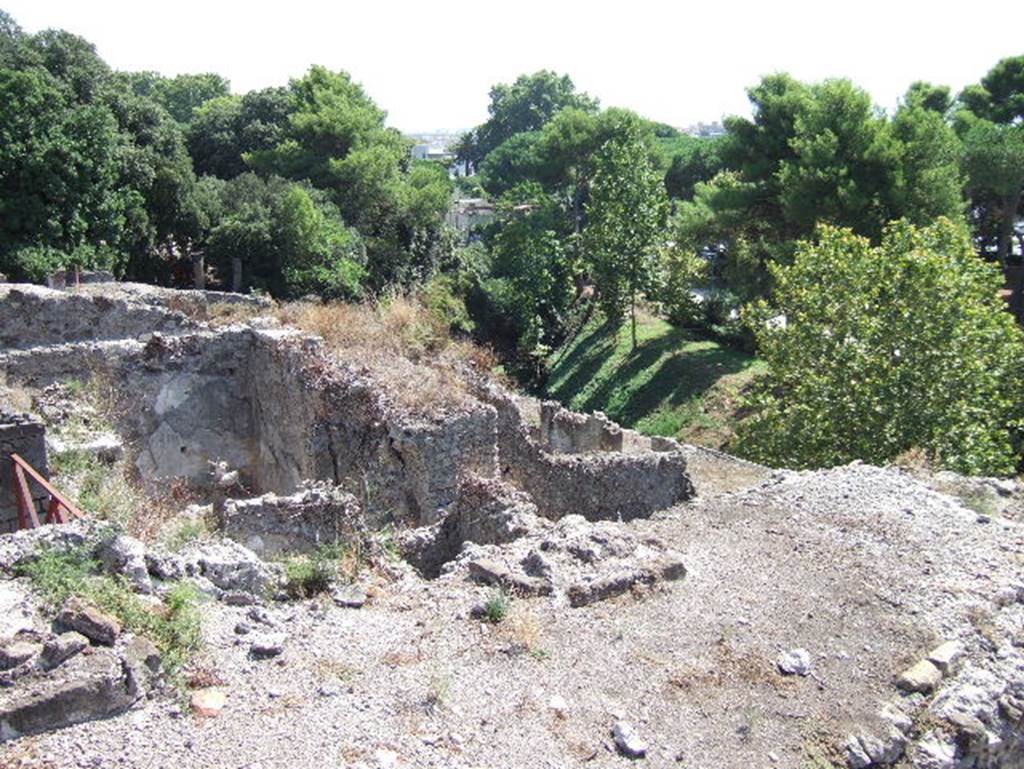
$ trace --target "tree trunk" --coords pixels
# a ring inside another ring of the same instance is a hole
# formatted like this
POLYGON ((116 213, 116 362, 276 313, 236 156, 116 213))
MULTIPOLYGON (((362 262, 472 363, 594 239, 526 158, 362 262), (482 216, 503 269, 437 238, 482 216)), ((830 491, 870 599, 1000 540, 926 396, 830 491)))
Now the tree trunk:
POLYGON ((1003 205, 1002 219, 1000 225, 997 256, 1001 266, 1005 268, 1008 264, 1012 251, 1012 243, 1017 210, 1022 196, 1020 190, 1004 198, 1003 205))
POLYGON ((192 257, 194 284, 194 288, 198 290, 205 290, 205 259, 203 253, 194 253, 192 257))
POLYGON ((635 354, 637 347, 637 333, 636 310, 636 300, 635 291, 631 291, 631 328, 632 350, 635 354))
POLYGON ((232 257, 232 292, 238 293, 241 289, 242 281, 242 263, 241 259, 237 257, 232 257))

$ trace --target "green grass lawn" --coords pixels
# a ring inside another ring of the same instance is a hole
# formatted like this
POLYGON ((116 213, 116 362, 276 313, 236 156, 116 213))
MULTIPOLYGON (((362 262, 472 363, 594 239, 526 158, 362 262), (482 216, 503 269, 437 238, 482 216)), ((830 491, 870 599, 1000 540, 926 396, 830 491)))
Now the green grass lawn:
POLYGON ((593 321, 549 360, 550 373, 544 395, 578 411, 602 411, 617 422, 647 434, 670 436, 689 442, 721 448, 728 446, 733 434, 742 389, 765 367, 757 358, 691 332, 676 328, 662 320, 647 315, 638 324, 638 348, 632 352, 628 324, 617 332, 598 321, 593 321))

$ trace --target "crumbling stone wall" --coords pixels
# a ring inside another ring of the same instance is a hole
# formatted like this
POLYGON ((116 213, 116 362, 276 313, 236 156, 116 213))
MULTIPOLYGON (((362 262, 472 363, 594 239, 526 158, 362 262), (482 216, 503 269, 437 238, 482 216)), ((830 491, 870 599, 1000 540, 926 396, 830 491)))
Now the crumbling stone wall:
POLYGON ((0 284, 0 348, 24 349, 46 345, 56 345, 89 340, 131 339, 150 332, 176 332, 194 325, 184 315, 125 299, 69 293, 27 284, 0 284))
POLYGON ((251 499, 226 501, 222 515, 223 530, 226 535, 264 557, 286 552, 311 551, 324 544, 349 541, 362 525, 361 509, 355 497, 329 484, 312 484, 294 495, 282 496, 271 493, 251 499))
MULTIPOLYGON (((14 531, 18 529, 18 506, 14 488, 13 467, 10 455, 16 453, 46 477, 48 473, 44 424, 30 415, 0 409, 0 533, 14 531)), ((35 484, 29 482, 38 514, 45 514, 46 493, 35 484)))
POLYGON ((497 473, 495 409, 479 402, 453 413, 439 414, 435 420, 413 419, 389 402, 368 370, 338 364, 323 354, 317 341, 294 333, 256 331, 251 383, 255 425, 259 438, 256 474, 276 488, 294 488, 306 478, 329 480, 356 490, 373 518, 389 517, 418 525, 433 523, 455 499, 460 475, 468 471, 491 477, 497 473))
POLYGON ((498 415, 498 442, 501 477, 528 493, 536 503, 542 515, 554 519, 575 513, 592 520, 645 517, 654 511, 670 507, 694 496, 695 490, 687 472, 686 458, 681 451, 656 452, 648 449, 628 453, 609 451, 580 454, 558 454, 550 452, 531 436, 530 426, 524 422, 519 406, 511 395, 498 386, 483 384, 478 392, 495 407, 498 415))
POLYGON ((610 420, 601 412, 583 414, 567 410, 560 403, 552 401, 543 401, 540 408, 539 442, 550 453, 582 453, 596 451, 623 451, 623 431, 621 427, 610 420))
POLYGON ((0 350, 0 371, 11 381, 41 386, 63 379, 102 375, 108 391, 118 393, 114 416, 144 479, 183 477, 198 483, 211 483, 211 463, 223 462, 239 473, 246 492, 290 494, 305 480, 325 480, 357 494, 371 523, 431 524, 443 518, 457 498, 459 480, 468 474, 505 480, 530 495, 543 516, 555 519, 574 513, 593 519, 633 518, 673 505, 693 495, 682 451, 652 452, 649 440, 622 429, 602 416, 583 416, 549 403, 526 417, 513 393, 485 383, 477 394, 425 416, 402 406, 369 367, 341 362, 323 351, 321 341, 293 329, 242 326, 211 330, 168 308, 181 303, 166 291, 116 286, 107 294, 49 292, 45 289, 0 288, 0 318, 32 301, 45 310, 42 328, 16 338, 20 346, 38 345, 29 350, 0 350), (58 316, 92 318, 93 328, 78 322, 61 325, 58 316), (171 328, 174 332, 137 334, 141 327, 171 328), (102 341, 74 341, 86 336, 98 336, 102 341))

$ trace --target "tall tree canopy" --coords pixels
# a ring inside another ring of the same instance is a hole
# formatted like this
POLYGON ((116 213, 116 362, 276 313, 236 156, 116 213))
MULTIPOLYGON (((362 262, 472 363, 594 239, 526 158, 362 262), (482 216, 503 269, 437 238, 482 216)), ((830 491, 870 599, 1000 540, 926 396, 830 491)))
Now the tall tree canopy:
POLYGON ((810 235, 819 221, 849 228, 876 241, 888 221, 903 218, 922 225, 939 216, 957 216, 963 211, 959 144, 953 131, 934 108, 942 105, 942 96, 922 84, 913 89, 893 119, 888 119, 874 108, 867 93, 843 79, 807 85, 784 74, 770 75, 748 92, 755 111, 752 119, 733 117, 725 122, 730 135, 721 143, 721 162, 732 172, 696 186, 693 202, 685 205, 681 221, 691 228, 684 238, 709 245, 726 244, 726 255, 738 282, 749 295, 765 290, 766 264, 790 259, 795 240, 810 235))
MULTIPOLYGON (((1005 265, 1013 254, 1013 241, 1024 195, 1024 55, 1001 60, 975 85, 967 87, 958 97, 962 110, 957 114, 957 126, 965 145, 965 166, 969 179, 972 207, 972 213, 984 247, 989 232, 995 232, 996 256, 1005 265)), ((1024 244, 1020 256, 1024 260, 1024 244)), ((1018 290, 1024 291, 1024 284, 1018 290)))
POLYGON ((599 106, 597 100, 584 93, 577 92, 570 77, 547 70, 542 70, 530 75, 520 75, 513 84, 497 84, 490 90, 489 119, 462 138, 457 149, 459 158, 478 167, 491 151, 517 134, 539 130, 562 109, 573 108, 588 112, 595 112, 599 106))

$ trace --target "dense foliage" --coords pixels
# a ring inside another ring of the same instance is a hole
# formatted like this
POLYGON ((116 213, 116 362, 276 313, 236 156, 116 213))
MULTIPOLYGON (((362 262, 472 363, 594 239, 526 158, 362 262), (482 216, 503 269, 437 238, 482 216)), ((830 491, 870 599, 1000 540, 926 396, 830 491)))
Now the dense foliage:
POLYGON ((384 125, 385 114, 346 73, 315 67, 285 88, 271 88, 238 96, 230 94, 227 80, 210 73, 165 78, 153 72, 112 73, 89 42, 65 32, 49 30, 28 36, 4 13, 0 27, 0 137, 0 271, 18 279, 39 280, 60 267, 108 268, 120 276, 160 282, 191 282, 194 273, 224 288, 267 290, 284 297, 310 293, 346 298, 427 277, 451 257, 452 240, 443 227, 452 187, 444 168, 411 162, 408 140, 384 125))
POLYGON ((748 454, 771 464, 798 467, 830 466, 858 459, 882 464, 913 448, 923 449, 944 466, 965 472, 990 474, 1012 472, 1019 457, 1018 437, 1024 410, 1018 387, 1024 372, 1024 334, 1000 304, 998 271, 978 258, 964 226, 942 219, 921 229, 904 220, 888 226, 878 246, 847 228, 821 226, 814 240, 799 243, 792 266, 771 266, 776 285, 773 304, 758 302, 749 311, 768 370, 752 400, 756 412, 743 427, 740 443, 748 454))

